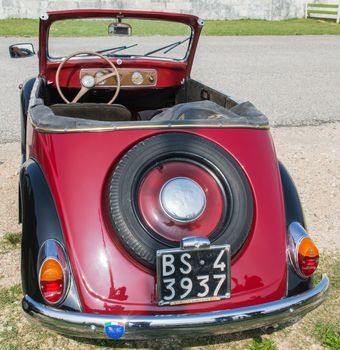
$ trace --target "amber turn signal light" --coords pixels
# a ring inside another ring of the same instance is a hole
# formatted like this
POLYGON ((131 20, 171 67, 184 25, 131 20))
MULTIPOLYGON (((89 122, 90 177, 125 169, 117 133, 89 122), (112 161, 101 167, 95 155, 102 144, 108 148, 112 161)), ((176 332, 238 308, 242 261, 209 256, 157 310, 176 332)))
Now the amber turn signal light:
POLYGON ((317 268, 319 260, 319 252, 317 248, 313 242, 309 237, 304 237, 299 244, 297 254, 298 265, 301 272, 305 277, 309 277, 314 273, 317 268))
POLYGON ((47 258, 43 263, 40 270, 39 279, 40 290, 42 295, 47 302, 54 304, 61 300, 63 296, 64 292, 64 273, 60 263, 56 259, 52 258, 47 258))

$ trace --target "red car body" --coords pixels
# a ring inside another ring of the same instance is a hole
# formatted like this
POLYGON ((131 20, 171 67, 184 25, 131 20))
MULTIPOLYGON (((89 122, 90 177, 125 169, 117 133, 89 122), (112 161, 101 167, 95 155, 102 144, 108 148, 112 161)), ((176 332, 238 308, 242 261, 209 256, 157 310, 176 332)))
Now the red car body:
MULTIPOLYGON (((191 333, 196 326, 201 334, 224 333, 284 322, 303 315, 321 303, 327 290, 328 282, 326 277, 318 284, 318 289, 312 288, 310 278, 303 278, 294 272, 294 265, 290 260, 290 235, 288 227, 293 220, 287 220, 287 210, 296 206, 301 227, 304 223, 295 189, 284 180, 283 168, 279 164, 268 127, 227 126, 202 124, 196 125, 138 126, 137 122, 129 128, 122 126, 97 130, 56 130, 36 124, 30 113, 36 92, 32 84, 23 91, 23 102, 30 96, 32 105, 27 111, 27 121, 24 126, 24 162, 21 178, 20 190, 21 214, 24 234, 39 236, 39 214, 34 224, 29 224, 37 208, 25 209, 25 203, 34 191, 34 181, 27 162, 31 160, 38 164, 45 179, 55 206, 64 241, 62 245, 70 268, 74 298, 78 299, 79 311, 67 305, 49 305, 39 294, 38 275, 28 277, 28 266, 23 266, 23 282, 25 294, 23 308, 30 315, 49 327, 63 333, 97 337, 105 336, 102 323, 111 319, 124 321, 123 338, 146 337, 153 334, 152 317, 165 317, 185 316, 210 317, 210 321, 202 320, 197 324, 191 319, 175 326, 170 322, 161 328, 178 331, 178 335, 191 333), (153 136, 173 132, 195 135, 212 142, 229 154, 243 171, 250 186, 253 202, 253 218, 247 238, 239 251, 231 258, 231 298, 178 305, 159 305, 157 298, 157 277, 155 270, 134 259, 117 238, 117 233, 111 224, 107 208, 107 193, 112 173, 123 156, 135 145, 153 136), (70 319, 58 328, 55 321, 58 317, 58 308, 64 310, 62 315, 69 314, 72 319, 77 312, 87 319, 81 323, 91 328, 91 332, 71 325, 70 319), (258 317, 264 321, 234 328, 234 324, 248 315, 249 309, 252 314, 251 319, 258 317), (279 301, 285 302, 284 311, 276 312, 282 316, 274 321, 266 308, 281 307, 279 301), (218 321, 214 312, 225 312, 218 321), (104 319, 91 319, 91 315, 102 315, 104 319), (297 312, 287 311, 292 304, 297 312)), ((194 32, 189 54, 185 61, 170 61, 146 58, 125 59, 118 68, 156 68, 158 77, 154 90, 181 86, 189 77, 202 24, 197 17, 188 15, 134 11, 98 10, 75 10, 50 13, 40 23, 39 66, 39 77, 48 82, 51 87, 56 87, 56 71, 61 61, 49 59, 47 51, 48 33, 52 22, 64 19, 94 18, 120 15, 126 17, 165 20, 189 24, 194 32)), ((79 75, 82 68, 93 68, 94 60, 81 57, 66 63, 60 74, 60 85, 65 88, 80 88, 79 75)), ((31 252, 26 262, 37 267, 38 252, 48 237, 36 237, 34 246, 24 241, 24 249, 31 252)), ((99 68, 107 66, 105 61, 97 59, 94 64, 99 68)), ((139 93, 139 89, 131 89, 131 98, 139 93)), ((33 201, 35 206, 39 200, 37 193, 33 201)))
POLYGON ((250 180, 256 207, 255 216, 250 234, 246 244, 232 261, 232 298, 216 302, 199 303, 182 306, 158 306, 155 294, 156 278, 155 273, 133 261, 115 239, 115 235, 108 219, 103 194, 111 170, 115 164, 113 160, 117 160, 133 144, 159 132, 147 130, 129 131, 117 131, 101 133, 60 134, 34 134, 31 149, 32 155, 40 164, 50 186, 60 218, 70 259, 84 311, 100 313, 114 312, 120 314, 150 314, 188 312, 202 312, 253 305, 283 298, 286 294, 286 243, 284 210, 278 166, 269 132, 240 129, 217 130, 211 129, 186 129, 181 131, 194 133, 217 142, 237 159, 250 180), (249 149, 253 149, 252 156, 249 156, 249 149), (98 208, 94 216, 93 208, 98 208), (125 290, 122 295, 117 290, 125 290), (97 263, 89 264, 89 260, 97 263))

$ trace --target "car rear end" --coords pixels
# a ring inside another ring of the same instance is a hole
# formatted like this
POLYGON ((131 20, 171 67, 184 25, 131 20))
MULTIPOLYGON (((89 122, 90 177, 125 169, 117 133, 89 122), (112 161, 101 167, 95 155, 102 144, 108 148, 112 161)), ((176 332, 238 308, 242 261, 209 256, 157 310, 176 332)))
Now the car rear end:
POLYGON ((142 338, 155 336, 220 334, 279 324, 302 316, 323 301, 329 282, 325 277, 316 288, 311 288, 310 278, 316 267, 318 251, 302 239, 310 237, 296 222, 287 227, 284 198, 279 168, 268 126, 189 125, 172 123, 145 127, 118 128, 108 131, 55 133, 33 131, 32 156, 39 163, 51 191, 64 239, 59 245, 68 280, 63 281, 60 298, 51 302, 44 297, 36 300, 27 294, 23 303, 24 310, 47 326, 62 333, 88 337, 107 337, 115 339, 142 338), (296 295, 290 295, 289 275, 294 275, 296 295), (72 309, 68 300, 71 289, 79 307, 72 309))

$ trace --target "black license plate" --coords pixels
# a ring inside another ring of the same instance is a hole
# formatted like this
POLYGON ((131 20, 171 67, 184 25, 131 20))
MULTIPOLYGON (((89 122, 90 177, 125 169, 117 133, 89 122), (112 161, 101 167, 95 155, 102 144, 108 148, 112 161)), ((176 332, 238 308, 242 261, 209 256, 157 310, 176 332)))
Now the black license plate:
POLYGON ((159 305, 172 305, 208 301, 214 301, 230 297, 230 245, 224 245, 222 246, 212 246, 202 249, 170 249, 157 251, 156 270, 157 268, 157 289, 159 305))

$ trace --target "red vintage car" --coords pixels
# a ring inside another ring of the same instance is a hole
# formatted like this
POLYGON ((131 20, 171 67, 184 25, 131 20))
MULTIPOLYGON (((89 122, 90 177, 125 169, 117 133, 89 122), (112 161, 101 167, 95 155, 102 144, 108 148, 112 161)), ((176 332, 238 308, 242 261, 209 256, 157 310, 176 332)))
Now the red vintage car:
MULTIPOLYGON (((73 10, 47 13, 40 19, 39 76, 24 83, 21 96, 22 156, 19 191, 20 217, 22 224, 22 281, 24 296, 22 306, 26 314, 43 325, 62 334, 93 338, 132 339, 174 336, 179 337, 228 333, 292 323, 322 303, 326 296, 329 282, 326 275, 313 287, 312 276, 317 268, 319 252, 307 232, 297 191, 286 169, 277 159, 270 133, 267 118, 250 103, 237 100, 189 77, 203 21, 193 15, 117 10, 73 10), (74 35, 86 26, 101 38, 79 38, 66 42, 55 35, 69 19, 73 21, 74 35)), ((11 45, 11 57, 28 57, 34 54, 32 44, 11 45)))

